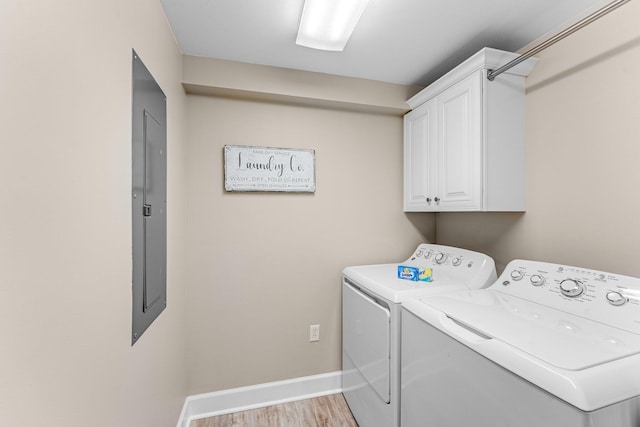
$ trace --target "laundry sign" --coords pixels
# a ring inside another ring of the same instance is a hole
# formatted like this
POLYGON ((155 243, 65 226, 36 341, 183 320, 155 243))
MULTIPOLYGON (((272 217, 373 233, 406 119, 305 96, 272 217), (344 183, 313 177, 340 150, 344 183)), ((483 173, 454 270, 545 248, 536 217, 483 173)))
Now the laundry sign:
POLYGON ((293 149, 230 145, 224 146, 225 191, 261 191, 284 192, 315 192, 315 151, 306 149, 293 149))

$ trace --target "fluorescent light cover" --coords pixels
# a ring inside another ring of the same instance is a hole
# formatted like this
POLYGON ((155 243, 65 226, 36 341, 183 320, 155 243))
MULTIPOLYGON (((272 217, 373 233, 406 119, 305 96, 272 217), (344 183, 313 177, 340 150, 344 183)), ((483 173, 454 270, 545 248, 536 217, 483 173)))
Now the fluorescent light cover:
POLYGON ((317 49, 335 51, 342 51, 346 44, 363 12, 369 0, 305 0, 303 12, 297 37, 296 44, 317 49))

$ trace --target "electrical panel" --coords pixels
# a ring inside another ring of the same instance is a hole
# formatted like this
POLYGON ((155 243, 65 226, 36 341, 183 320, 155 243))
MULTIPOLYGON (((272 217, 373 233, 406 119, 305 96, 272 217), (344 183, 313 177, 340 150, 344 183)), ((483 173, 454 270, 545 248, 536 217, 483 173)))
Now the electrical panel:
POLYGON ((133 50, 132 67, 132 247, 133 251, 132 324, 132 345, 136 343, 143 333, 166 307, 166 177, 167 173, 166 158, 166 98, 163 92, 137 54, 133 50))

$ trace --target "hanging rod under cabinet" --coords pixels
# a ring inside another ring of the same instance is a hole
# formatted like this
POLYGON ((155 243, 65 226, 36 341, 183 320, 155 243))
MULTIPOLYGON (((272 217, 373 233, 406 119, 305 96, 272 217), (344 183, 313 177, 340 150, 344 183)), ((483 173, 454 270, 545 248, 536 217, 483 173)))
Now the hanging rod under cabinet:
POLYGON ((552 37, 532 48, 513 60, 495 70, 488 70, 487 77, 488 80, 492 81, 499 75, 524 61, 550 46, 570 35, 600 18, 631 0, 617 0, 610 3, 593 13, 574 24, 552 37))

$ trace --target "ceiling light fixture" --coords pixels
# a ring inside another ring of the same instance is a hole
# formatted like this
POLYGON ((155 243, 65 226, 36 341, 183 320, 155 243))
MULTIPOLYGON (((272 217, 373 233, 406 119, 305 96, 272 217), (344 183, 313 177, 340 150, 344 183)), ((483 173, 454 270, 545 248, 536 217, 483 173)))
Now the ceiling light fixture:
POLYGON ((299 45, 316 49, 335 51, 342 51, 346 44, 363 12, 369 0, 305 0, 305 3, 296 42, 299 45))

